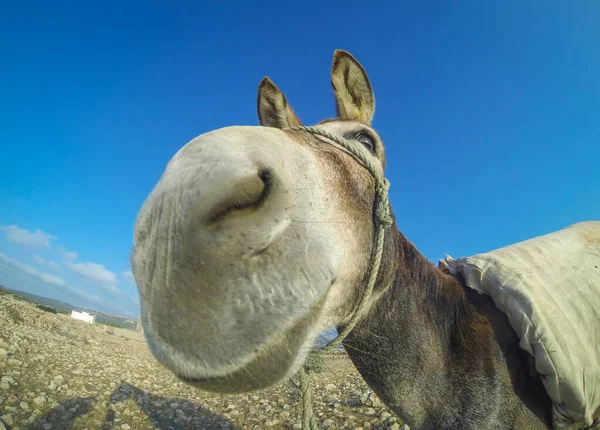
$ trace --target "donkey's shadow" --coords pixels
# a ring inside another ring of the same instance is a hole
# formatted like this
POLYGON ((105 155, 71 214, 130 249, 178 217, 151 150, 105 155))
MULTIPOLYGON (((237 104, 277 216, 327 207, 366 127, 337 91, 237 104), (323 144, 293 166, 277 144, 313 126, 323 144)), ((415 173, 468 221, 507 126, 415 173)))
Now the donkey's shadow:
MULTIPOLYGON (((231 422, 220 416, 201 407, 193 402, 181 398, 160 396, 152 394, 128 383, 122 382, 113 392, 110 397, 110 405, 117 405, 127 400, 132 399, 146 416, 155 428, 162 430, 204 429, 211 430, 230 429, 234 430, 235 426, 231 422)), ((85 415, 92 409, 92 405, 98 399, 92 398, 77 398, 64 401, 39 418, 55 428, 63 430, 72 430, 76 419, 85 415)), ((98 427, 104 430, 116 429, 121 427, 113 408, 109 407, 103 423, 98 427)), ((43 430, 43 425, 37 421, 23 428, 29 430, 43 430)), ((134 424, 131 428, 135 428, 134 424)))
MULTIPOLYGON (((114 405, 132 398, 141 410, 145 413, 156 428, 163 430, 204 429, 210 430, 217 429, 235 429, 234 425, 224 418, 188 400, 174 397, 166 397, 154 395, 130 384, 124 382, 111 394, 110 403, 114 405), (183 415, 190 419, 182 419, 183 415)), ((114 412, 109 409, 106 416, 103 429, 112 429, 115 417, 114 412)))
MULTIPOLYGON (((65 400, 45 414, 39 417, 52 426, 52 428, 64 430, 72 430, 76 419, 85 415, 91 410, 92 406, 96 399, 92 397, 86 398, 74 398, 65 400)), ((23 428, 26 430, 42 430, 45 428, 37 420, 23 428)), ((11 430, 13 428, 5 423, 4 423, 7 430, 11 430)))

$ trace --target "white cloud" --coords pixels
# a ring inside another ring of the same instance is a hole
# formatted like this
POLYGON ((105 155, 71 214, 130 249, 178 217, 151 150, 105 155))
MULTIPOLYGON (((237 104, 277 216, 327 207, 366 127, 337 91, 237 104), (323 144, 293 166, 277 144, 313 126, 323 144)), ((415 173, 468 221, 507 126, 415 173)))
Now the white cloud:
POLYGON ((116 274, 108 270, 102 265, 90 262, 78 263, 74 263, 70 261, 65 261, 64 265, 75 273, 89 280, 100 284, 105 290, 114 294, 118 294, 120 292, 117 288, 117 278, 116 274))
POLYGON ((121 271, 120 275, 122 280, 130 284, 135 285, 135 280, 131 270, 123 270, 125 271, 121 271))
MULTIPOLYGON (((6 239, 14 243, 24 246, 42 248, 51 248, 53 241, 57 240, 57 237, 38 229, 32 232, 13 224, 13 225, 4 226, 0 225, 0 230, 4 230, 6 233, 6 239)), ((78 253, 66 250, 63 246, 59 245, 52 248, 54 248, 58 252, 62 259, 73 261, 78 258, 78 253)))
MULTIPOLYGON (((78 263, 74 261, 79 257, 78 253, 67 250, 63 245, 55 245, 57 237, 38 229, 30 231, 13 224, 6 226, 0 224, 0 231, 4 231, 8 241, 30 248, 47 248, 51 254, 62 259, 64 266, 83 278, 98 284, 104 291, 115 297, 119 297, 134 305, 139 306, 139 301, 137 297, 128 294, 118 288, 119 281, 129 284, 136 285, 131 270, 122 271, 119 276, 107 269, 103 265, 89 262, 78 263)), ((102 299, 85 291, 71 286, 60 277, 47 273, 42 272, 31 266, 20 262, 0 253, 0 263, 5 269, 14 274, 18 272, 30 276, 33 281, 60 288, 74 296, 93 304, 99 304, 105 307, 110 306, 103 303, 102 299)), ((57 271, 61 269, 60 265, 35 253, 33 259, 37 264, 49 267, 57 271)))
POLYGON ((74 252, 68 251, 62 246, 57 246, 56 248, 64 259, 72 261, 78 258, 78 253, 74 252))
POLYGON ((9 257, 4 254, 0 253, 0 261, 1 261, 14 267, 31 276, 37 277, 39 279, 41 274, 38 270, 30 266, 20 262, 9 257))
POLYGON ((60 267, 57 263, 47 260, 42 257, 38 255, 34 255, 33 260, 38 263, 44 265, 48 266, 57 271, 60 270, 60 267))
POLYGON ((49 248, 51 245, 51 241, 56 239, 56 237, 45 232, 37 228, 33 233, 27 229, 23 229, 15 225, 10 225, 3 228, 5 229, 7 241, 8 240, 23 246, 32 247, 49 248))
POLYGON ((41 272, 39 277, 43 282, 63 288, 66 288, 67 286, 66 282, 61 278, 47 273, 41 272))
POLYGON ((101 304, 102 300, 98 297, 76 288, 69 285, 61 278, 47 273, 41 272, 31 266, 27 265, 0 253, 0 263, 13 267, 36 280, 62 289, 73 295, 90 303, 101 304))

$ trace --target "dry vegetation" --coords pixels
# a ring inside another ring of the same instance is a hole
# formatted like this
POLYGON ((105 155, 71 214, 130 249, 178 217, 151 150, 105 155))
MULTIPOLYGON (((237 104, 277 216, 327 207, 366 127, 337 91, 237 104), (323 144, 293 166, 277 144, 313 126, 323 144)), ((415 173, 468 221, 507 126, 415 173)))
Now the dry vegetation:
MULTIPOLYGON (((17 300, 12 295, 0 295, 0 429, 198 429, 300 429, 300 394, 293 380, 266 390, 246 395, 222 396, 198 391, 182 383, 157 363, 150 353, 142 337, 136 332, 116 330, 114 334, 107 333, 103 326, 91 325, 39 309, 33 304, 17 300)), ((320 428, 341 429, 401 429, 401 424, 370 391, 344 354, 326 359, 326 371, 314 377, 314 408, 320 428)))

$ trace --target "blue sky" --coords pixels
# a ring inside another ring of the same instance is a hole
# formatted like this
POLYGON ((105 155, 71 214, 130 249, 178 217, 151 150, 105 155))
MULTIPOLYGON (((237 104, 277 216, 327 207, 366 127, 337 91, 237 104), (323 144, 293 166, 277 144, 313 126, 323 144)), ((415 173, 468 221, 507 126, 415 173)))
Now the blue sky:
POLYGON ((256 88, 266 74, 282 89, 301 120, 309 124, 335 115, 329 76, 333 50, 350 50, 367 69, 375 91, 377 106, 374 124, 386 143, 392 202, 400 230, 433 262, 447 254, 457 257, 485 251, 600 216, 600 3, 594 0, 567 3, 547 0, 524 2, 379 2, 368 7, 362 2, 261 2, 261 7, 245 2, 99 2, 15 2, 4 4, 0 21, 0 43, 4 59, 0 72, 0 229, 0 284, 133 317, 138 314, 137 293, 129 272, 128 259, 135 215, 173 153, 195 136, 226 125, 256 125, 256 88))

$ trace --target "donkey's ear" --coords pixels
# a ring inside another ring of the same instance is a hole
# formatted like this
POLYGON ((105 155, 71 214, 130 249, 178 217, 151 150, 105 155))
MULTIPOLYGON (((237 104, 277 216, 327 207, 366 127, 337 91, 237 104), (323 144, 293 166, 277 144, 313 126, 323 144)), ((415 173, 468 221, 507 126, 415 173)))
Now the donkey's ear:
POLYGON ((258 89, 257 108, 260 125, 269 127, 282 128, 298 126, 302 125, 302 123, 288 104, 286 98, 276 85, 266 76, 260 83, 258 89))
POLYGON ((355 120, 370 124, 373 118, 375 107, 375 103, 373 91, 367 75, 364 69, 358 61, 348 52, 341 50, 336 50, 334 55, 331 79, 335 97, 337 114, 339 118, 355 120))

